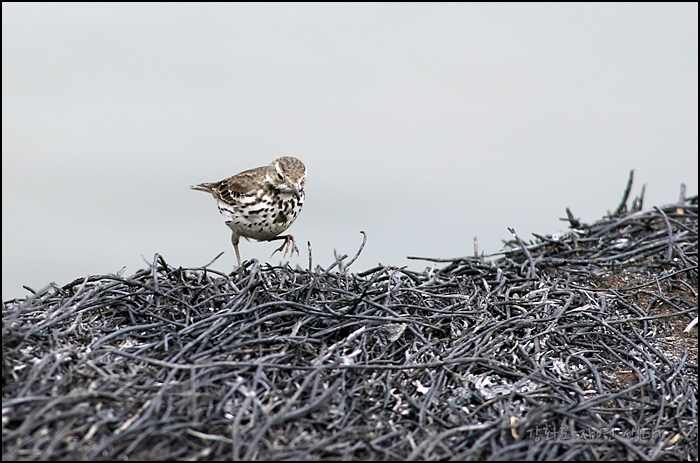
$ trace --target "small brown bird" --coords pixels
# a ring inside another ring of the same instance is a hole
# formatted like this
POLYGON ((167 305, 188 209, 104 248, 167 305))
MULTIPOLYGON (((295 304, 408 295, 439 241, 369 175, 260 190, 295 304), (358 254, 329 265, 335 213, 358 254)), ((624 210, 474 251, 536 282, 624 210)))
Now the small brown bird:
POLYGON ((291 252, 299 252, 292 234, 277 236, 291 226, 301 210, 305 197, 304 189, 307 175, 305 166, 299 159, 292 157, 281 157, 274 160, 267 166, 250 169, 218 182, 198 184, 190 188, 211 193, 217 201, 218 208, 226 224, 232 231, 232 241, 239 267, 242 263, 238 247, 240 236, 261 241, 286 240, 275 252, 284 250, 285 256, 291 246, 291 252))

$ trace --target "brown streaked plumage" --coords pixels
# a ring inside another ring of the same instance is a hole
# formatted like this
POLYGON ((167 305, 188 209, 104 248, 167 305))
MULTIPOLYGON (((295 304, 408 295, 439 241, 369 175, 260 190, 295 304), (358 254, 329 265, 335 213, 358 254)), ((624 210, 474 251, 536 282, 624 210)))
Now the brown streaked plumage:
POLYGON ((292 157, 281 157, 274 160, 267 166, 247 170, 219 182, 198 184, 190 188, 211 193, 217 201, 220 212, 226 224, 232 231, 232 241, 239 267, 242 263, 238 247, 240 237, 251 238, 260 241, 286 240, 275 252, 284 250, 284 255, 289 250, 299 253, 293 235, 279 235, 293 223, 302 208, 305 197, 306 168, 299 159, 292 157))

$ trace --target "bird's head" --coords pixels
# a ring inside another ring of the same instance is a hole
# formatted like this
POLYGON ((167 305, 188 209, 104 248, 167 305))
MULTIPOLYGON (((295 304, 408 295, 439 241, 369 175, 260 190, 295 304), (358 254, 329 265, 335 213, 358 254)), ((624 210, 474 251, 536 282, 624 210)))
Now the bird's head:
POLYGON ((306 167, 299 159, 286 156, 278 158, 271 162, 267 169, 267 180, 282 192, 293 193, 300 199, 304 189, 306 181, 306 167))

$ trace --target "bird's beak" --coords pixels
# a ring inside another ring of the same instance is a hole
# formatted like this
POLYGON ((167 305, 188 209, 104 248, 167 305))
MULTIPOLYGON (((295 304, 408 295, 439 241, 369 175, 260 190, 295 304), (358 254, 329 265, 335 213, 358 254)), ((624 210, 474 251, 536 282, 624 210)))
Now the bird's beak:
POLYGON ((293 184, 293 186, 294 192, 298 199, 301 199, 300 190, 300 188, 298 184, 293 184))

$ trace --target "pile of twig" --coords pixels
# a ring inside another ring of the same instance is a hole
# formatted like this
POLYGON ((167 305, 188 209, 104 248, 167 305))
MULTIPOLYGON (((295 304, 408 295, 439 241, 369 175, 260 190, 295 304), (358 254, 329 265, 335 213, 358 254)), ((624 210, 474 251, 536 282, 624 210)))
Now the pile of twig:
POLYGON ((256 260, 229 276, 211 270, 174 268, 157 255, 151 267, 128 277, 117 275, 88 276, 62 287, 51 286, 26 298, 3 303, 3 459, 488 459, 697 459, 697 328, 688 325, 697 315, 698 197, 666 207, 628 213, 621 210, 592 225, 581 224, 569 214, 572 230, 560 236, 543 236, 530 245, 516 237, 502 257, 489 261, 482 257, 449 259, 447 267, 418 273, 396 267, 379 267, 357 274, 350 273, 343 256, 327 269, 261 266, 256 260))

